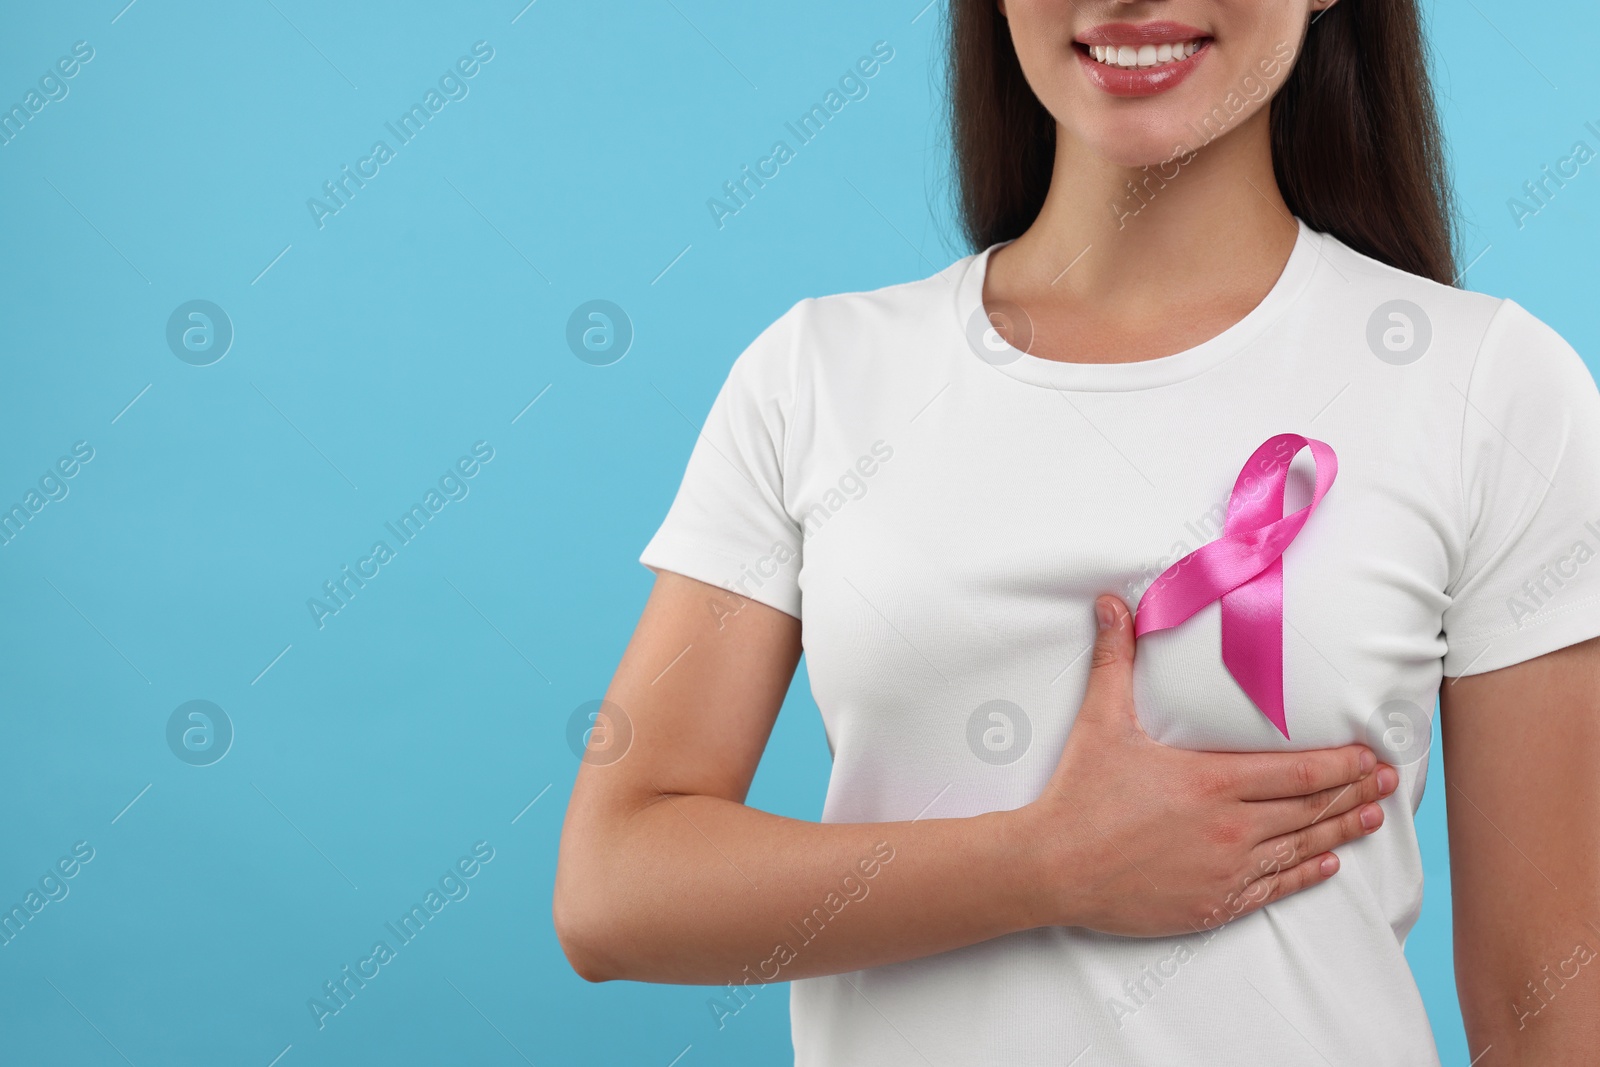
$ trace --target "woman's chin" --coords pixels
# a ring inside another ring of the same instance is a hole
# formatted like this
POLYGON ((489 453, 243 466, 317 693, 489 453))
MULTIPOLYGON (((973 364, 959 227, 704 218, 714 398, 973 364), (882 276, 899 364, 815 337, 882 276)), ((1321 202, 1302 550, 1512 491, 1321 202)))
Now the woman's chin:
POLYGON ((1190 150, 1181 126, 1174 126, 1170 133, 1164 132, 1155 134, 1143 133, 1135 139, 1125 135, 1113 134, 1100 139, 1100 143, 1091 143, 1090 147, 1104 161, 1115 166, 1133 169, 1147 167, 1153 169, 1166 165, 1169 169, 1190 158, 1190 150))

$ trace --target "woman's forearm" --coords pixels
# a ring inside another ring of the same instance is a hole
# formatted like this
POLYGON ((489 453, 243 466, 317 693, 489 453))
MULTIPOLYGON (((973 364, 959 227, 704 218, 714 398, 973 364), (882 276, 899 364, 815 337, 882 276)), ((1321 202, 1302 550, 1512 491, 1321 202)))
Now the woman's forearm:
POLYGON ((970 817, 880 823, 820 824, 779 817, 721 797, 666 795, 592 830, 582 855, 563 855, 556 894, 556 921, 563 945, 579 973, 590 980, 617 979, 711 985, 760 983, 851 971, 935 954, 1043 923, 1029 891, 1029 847, 1016 812, 996 812, 970 817))
POLYGON ((1130 936, 1162 936, 1221 922, 1336 875, 1331 849, 1381 826, 1380 797, 1394 790, 1399 777, 1363 746, 1284 753, 1204 753, 1162 746, 1144 733, 1133 707, 1133 624, 1123 602, 1104 597, 1090 678, 1055 771, 1035 801, 970 817, 863 823, 809 823, 765 813, 743 803, 799 647, 793 620, 772 610, 746 617, 744 628, 715 633, 695 612, 695 589, 669 581, 653 627, 651 606, 612 686, 600 735, 625 747, 586 759, 565 818, 553 913, 563 949, 582 977, 716 985, 784 980, 852 971, 921 958, 1039 926, 1078 926, 1130 936))

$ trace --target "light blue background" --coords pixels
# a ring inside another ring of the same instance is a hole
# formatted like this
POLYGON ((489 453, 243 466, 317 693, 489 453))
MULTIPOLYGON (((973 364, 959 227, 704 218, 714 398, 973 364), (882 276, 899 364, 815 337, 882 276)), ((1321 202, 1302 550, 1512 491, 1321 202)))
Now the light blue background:
MULTIPOLYGON (((577 763, 564 738, 572 709, 602 694, 650 584, 635 558, 667 507, 705 411, 737 351, 799 297, 922 277, 956 258, 939 98, 943 6, 923 2, 748 4, 687 0, 320 4, 96 0, 9 8, 0 35, 0 103, 8 107, 80 39, 95 56, 0 154, 6 232, 0 282, 0 503, 8 507, 80 439, 95 456, 0 554, 0 637, 4 666, 0 902, 9 907, 81 839, 96 855, 0 954, 0 1060, 32 1064, 632 1063, 698 1065, 784 1062, 788 1054, 786 988, 770 987, 719 1032, 700 988, 584 984, 565 966, 548 919, 558 827, 577 763), (719 231, 705 203, 881 39, 896 51, 869 89, 719 231), (496 851, 469 887, 319 1032, 305 1003, 481 839, 496 851), (320 631, 305 605, 478 440, 493 445, 494 461, 320 631), (480 39, 495 58, 321 230, 305 204, 480 39), (569 313, 597 297, 625 307, 638 333, 624 360, 602 368, 577 360, 564 341, 569 313), (226 358, 202 368, 175 359, 163 336, 172 310, 197 297, 222 305, 237 332, 226 358), (209 767, 186 766, 166 746, 167 717, 191 698, 219 703, 237 730, 227 757, 209 767)), ((1550 59, 1550 43, 1600 40, 1593 4, 1543 4, 1536 27, 1516 0, 1430 5, 1441 94, 1467 226, 1468 285, 1519 300, 1591 357, 1600 352, 1592 303, 1599 174, 1591 164, 1520 230, 1506 202, 1600 123, 1596 69, 1584 46, 1550 59)), ((1442 784, 1436 769, 1420 816, 1429 876, 1427 904, 1408 946, 1447 1064, 1467 1064, 1451 970, 1442 784)), ((784 710, 750 802, 794 817, 817 818, 829 765, 824 740, 802 676, 784 710)))

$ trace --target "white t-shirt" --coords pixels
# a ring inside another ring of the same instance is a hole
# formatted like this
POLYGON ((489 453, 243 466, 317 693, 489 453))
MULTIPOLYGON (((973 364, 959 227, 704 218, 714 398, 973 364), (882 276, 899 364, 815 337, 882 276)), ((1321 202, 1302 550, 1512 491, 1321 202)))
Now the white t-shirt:
MULTIPOLYGON (((1582 360, 1555 332, 1513 302, 1446 287, 1382 264, 1303 224, 1284 271, 1260 305, 1221 335, 1173 356, 1129 364, 1071 364, 1024 354, 988 332, 980 298, 989 249, 911 284, 799 301, 738 357, 709 414, 672 507, 640 561, 729 588, 802 619, 809 676, 834 758, 823 822, 866 822, 966 816, 1018 807, 1037 797, 1054 769, 1086 684, 1096 594, 1116 592, 1131 605, 1165 567, 1220 533, 1231 486, 1256 446, 1286 430, 1327 442, 1338 455, 1338 480, 1283 557, 1286 741, 1241 691, 1221 661, 1219 604, 1140 642, 1135 665, 1137 713, 1157 741, 1198 750, 1289 750, 1378 741, 1403 771, 1379 832, 1339 848, 1343 868, 1329 881, 1209 932, 1163 939, 1122 938, 1077 928, 1038 928, 911 962, 792 983, 791 1012, 797 1065, 1273 1065, 1322 1063, 1418 1067, 1438 1063, 1426 1013, 1401 948, 1421 906, 1423 880, 1413 817, 1423 792, 1434 700, 1443 677, 1488 672, 1600 634, 1600 395, 1582 360)), ((1308 499, 1312 457, 1304 450, 1291 469, 1289 510, 1308 499)))

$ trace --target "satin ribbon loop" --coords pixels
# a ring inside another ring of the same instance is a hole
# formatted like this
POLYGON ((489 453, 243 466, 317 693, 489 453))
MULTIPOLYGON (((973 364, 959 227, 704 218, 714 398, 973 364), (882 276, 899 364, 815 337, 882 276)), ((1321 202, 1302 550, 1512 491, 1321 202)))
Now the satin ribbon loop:
POLYGON ((1181 558, 1159 576, 1141 597, 1135 615, 1135 635, 1176 627, 1211 602, 1221 601, 1222 660, 1229 672, 1252 701, 1285 737, 1289 737, 1283 698, 1283 604, 1282 557, 1333 483, 1337 473, 1337 457, 1326 443, 1287 432, 1268 439, 1249 457, 1234 484, 1222 536, 1181 558), (1315 466, 1315 485, 1311 502, 1289 515, 1283 515, 1289 467, 1296 455, 1309 447, 1315 466))

